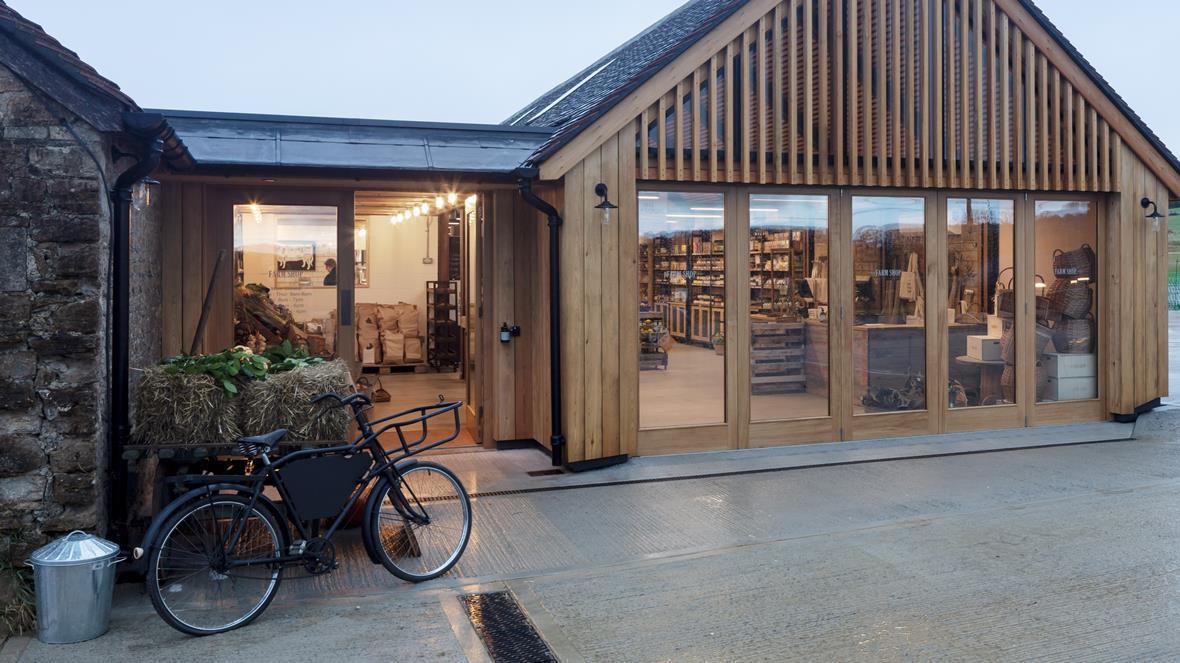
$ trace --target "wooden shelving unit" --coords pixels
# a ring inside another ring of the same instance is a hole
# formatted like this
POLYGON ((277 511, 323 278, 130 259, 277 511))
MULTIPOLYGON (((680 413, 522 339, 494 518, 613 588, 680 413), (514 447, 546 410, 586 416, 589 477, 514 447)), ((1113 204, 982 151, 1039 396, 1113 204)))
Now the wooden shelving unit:
POLYGON ((461 361, 461 330, 459 324, 459 281, 427 281, 427 363, 437 370, 458 368, 461 361))
POLYGON ((753 395, 802 392, 806 389, 805 358, 805 326, 803 322, 794 320, 784 320, 767 316, 754 315, 751 322, 751 386, 753 395))

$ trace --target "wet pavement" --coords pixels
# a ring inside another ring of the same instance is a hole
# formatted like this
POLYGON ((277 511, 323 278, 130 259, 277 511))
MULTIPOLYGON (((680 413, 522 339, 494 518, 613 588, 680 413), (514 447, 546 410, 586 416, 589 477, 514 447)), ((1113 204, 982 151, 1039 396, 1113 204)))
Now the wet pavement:
MULTIPOLYGON (((155 614, 138 586, 120 586, 110 633, 90 643, 53 647, 11 639, 0 653, 0 661, 122 660, 150 657, 153 661, 489 660, 459 598, 469 592, 511 592, 556 656, 562 661, 1003 660, 1180 660, 1180 597, 1180 405, 1171 405, 1141 418, 1124 441, 774 471, 484 496, 475 499, 475 536, 462 561, 448 577, 416 587, 402 583, 354 553, 332 577, 285 582, 275 603, 254 625, 225 635, 193 640, 169 629, 155 614)), ((485 462, 474 456, 450 459, 457 465, 485 462)), ((536 461, 521 455, 522 468, 536 461)))

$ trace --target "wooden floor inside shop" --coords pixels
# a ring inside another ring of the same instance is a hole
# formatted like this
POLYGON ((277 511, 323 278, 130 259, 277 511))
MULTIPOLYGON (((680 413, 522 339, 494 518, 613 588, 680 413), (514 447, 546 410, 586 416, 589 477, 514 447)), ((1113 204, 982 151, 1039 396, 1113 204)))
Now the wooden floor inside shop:
MULTIPOLYGON (((375 391, 378 387, 378 377, 382 387, 391 394, 391 400, 386 403, 375 403, 369 419, 377 419, 411 408, 436 403, 440 401, 462 401, 466 399, 466 384, 459 372, 432 372, 416 373, 411 372, 380 375, 365 374, 375 391)), ((439 449, 468 448, 477 446, 476 438, 466 415, 467 403, 460 411, 461 432, 457 438, 439 449)), ((428 441, 440 439, 449 435, 453 431, 451 415, 443 415, 430 422, 428 428, 428 441)), ((398 446, 397 432, 389 431, 382 440, 388 449, 398 446)), ((411 441, 420 434, 420 426, 404 429, 411 441)))
MULTIPOLYGON (((725 372, 724 357, 709 348, 673 342, 668 352, 667 369, 640 370, 640 427, 646 429, 715 424, 725 422, 725 372)), ((771 394, 756 394, 751 397, 751 420, 764 421, 827 416, 829 407, 827 393, 810 393, 805 390, 793 393, 771 394)))

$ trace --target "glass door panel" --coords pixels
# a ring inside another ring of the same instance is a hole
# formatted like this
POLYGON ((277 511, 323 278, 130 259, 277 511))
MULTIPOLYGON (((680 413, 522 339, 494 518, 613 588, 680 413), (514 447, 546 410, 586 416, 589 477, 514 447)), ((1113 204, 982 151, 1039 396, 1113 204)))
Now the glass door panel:
POLYGON ((829 303, 829 201, 826 195, 749 195, 750 381, 750 420, 757 422, 828 416, 830 412, 829 303))
POLYGON ((925 199, 918 197, 886 197, 854 196, 851 202, 851 240, 853 273, 852 384, 853 413, 861 414, 924 410, 926 406, 926 324, 927 300, 941 306, 943 297, 928 298, 925 285, 926 244, 925 199))
POLYGON ((305 348, 314 356, 331 357, 336 355, 338 262, 337 207, 324 206, 238 204, 233 207, 234 227, 234 342, 259 352, 287 340, 297 348, 305 348))
POLYGON ((1035 387, 1037 403, 1090 400, 1098 398, 1098 321, 1097 266, 1098 226, 1096 206, 1090 201, 1035 201, 1034 242, 1035 271, 1047 278, 1044 287, 1038 288, 1037 307, 1038 333, 1034 346, 1036 357, 1035 387))
POLYGON ((949 198, 947 202, 947 326, 946 335, 948 367, 947 400, 949 409, 956 409, 1016 403, 1017 329, 1016 324, 1018 287, 1022 276, 1016 268, 1014 219, 1015 205, 1012 200, 949 198))
POLYGON ((639 192, 639 249, 640 309, 639 403, 640 429, 649 429, 720 424, 726 422, 725 357, 725 260, 724 256, 725 200, 721 192, 639 192))

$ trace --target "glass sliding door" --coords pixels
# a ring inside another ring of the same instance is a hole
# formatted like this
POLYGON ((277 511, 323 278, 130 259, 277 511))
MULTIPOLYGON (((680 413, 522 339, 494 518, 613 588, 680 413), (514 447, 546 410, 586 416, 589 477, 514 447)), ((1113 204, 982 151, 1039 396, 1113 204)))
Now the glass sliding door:
POLYGON ((752 194, 747 197, 749 207, 750 375, 750 419, 752 423, 828 416, 830 412, 829 219, 829 198, 824 195, 788 195, 752 194))
POLYGON ((341 258, 338 254, 337 208, 330 206, 264 205, 251 203, 234 205, 234 343, 260 351, 288 340, 295 348, 306 348, 313 356, 336 357, 338 265, 341 258))
POLYGON ((1016 383, 1019 330, 1016 323, 1019 286, 1025 277, 1016 264, 1014 200, 950 198, 946 201, 947 311, 946 348, 948 372, 946 388, 948 409, 959 409, 1017 403, 1016 383))
POLYGON ((1097 270, 1098 224, 1096 204, 1083 200, 1037 200, 1034 205, 1034 259, 1036 272, 1045 276, 1044 287, 1038 289, 1037 307, 1038 335, 1034 346, 1036 365, 1034 381, 1037 403, 1092 400, 1098 398, 1098 277, 1097 270))
POLYGON ((641 429, 652 429, 721 424, 726 422, 725 240, 725 195, 717 192, 665 192, 647 191, 638 193, 639 324, 640 345, 639 366, 639 417, 641 429))
POLYGON ((853 196, 851 201, 852 323, 852 406, 854 415, 925 410, 927 406, 926 379, 926 321, 929 307, 943 305, 944 298, 926 291, 926 244, 925 199, 921 197, 853 196))

